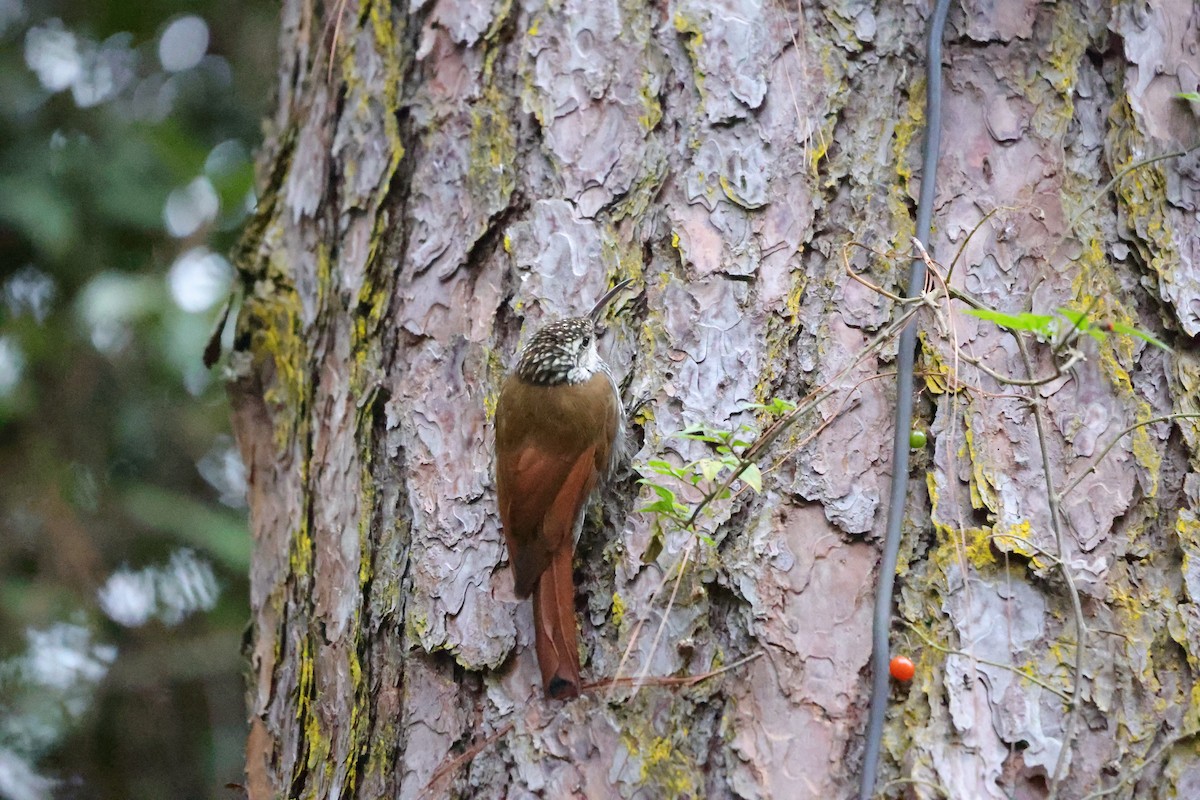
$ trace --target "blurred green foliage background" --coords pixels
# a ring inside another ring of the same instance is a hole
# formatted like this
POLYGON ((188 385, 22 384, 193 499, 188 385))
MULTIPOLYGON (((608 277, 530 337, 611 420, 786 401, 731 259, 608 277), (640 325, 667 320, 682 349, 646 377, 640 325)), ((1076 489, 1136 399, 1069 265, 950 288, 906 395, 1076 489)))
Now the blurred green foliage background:
POLYGON ((252 158, 274 79, 278 6, 266 0, 0 0, 0 796, 19 800, 46 798, 237 798, 245 731, 241 640, 248 617, 247 580, 250 545, 244 510, 244 475, 231 442, 222 377, 205 369, 200 358, 228 292, 232 270, 226 259, 253 199, 252 158))

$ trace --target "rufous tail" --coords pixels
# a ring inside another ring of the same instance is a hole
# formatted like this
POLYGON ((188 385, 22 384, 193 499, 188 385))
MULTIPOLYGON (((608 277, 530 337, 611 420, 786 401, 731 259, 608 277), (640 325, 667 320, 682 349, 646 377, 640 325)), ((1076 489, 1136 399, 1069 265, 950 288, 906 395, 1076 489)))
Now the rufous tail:
POLYGON ((573 564, 573 548, 568 540, 565 546, 561 546, 552 557, 549 565, 541 575, 533 591, 533 602, 536 649, 546 697, 563 700, 578 696, 581 686, 574 598, 573 564))

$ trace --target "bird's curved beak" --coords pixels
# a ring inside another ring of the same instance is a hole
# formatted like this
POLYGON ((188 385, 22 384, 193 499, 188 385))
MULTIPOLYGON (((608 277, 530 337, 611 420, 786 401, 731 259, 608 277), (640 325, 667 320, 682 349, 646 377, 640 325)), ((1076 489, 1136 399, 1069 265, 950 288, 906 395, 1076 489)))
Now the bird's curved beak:
POLYGON ((588 315, 594 324, 599 322, 600 317, 606 305, 610 302, 623 290, 632 283, 632 279, 627 278, 619 282, 599 299, 588 315))

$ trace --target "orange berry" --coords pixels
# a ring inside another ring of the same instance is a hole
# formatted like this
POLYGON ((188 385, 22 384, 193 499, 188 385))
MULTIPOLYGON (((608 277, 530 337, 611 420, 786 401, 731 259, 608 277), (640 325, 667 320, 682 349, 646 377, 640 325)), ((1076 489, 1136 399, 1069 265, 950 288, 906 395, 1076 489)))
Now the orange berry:
POLYGON ((915 674, 915 666, 912 660, 905 656, 895 656, 890 660, 889 670, 892 677, 899 681, 906 682, 911 681, 915 674))

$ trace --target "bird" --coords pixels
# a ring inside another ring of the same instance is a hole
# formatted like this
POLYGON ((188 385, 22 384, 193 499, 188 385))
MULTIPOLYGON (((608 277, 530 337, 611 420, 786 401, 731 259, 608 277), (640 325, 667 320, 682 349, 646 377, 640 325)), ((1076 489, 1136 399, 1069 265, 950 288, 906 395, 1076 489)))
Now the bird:
POLYGON ((574 598, 573 557, 587 500, 600 481, 611 473, 617 459, 617 446, 624 424, 623 406, 610 368, 597 351, 597 324, 606 305, 631 282, 626 278, 604 294, 587 315, 550 322, 536 331, 520 352, 516 365, 503 382, 495 411, 495 479, 499 513, 518 599, 532 596, 536 652, 546 697, 563 701, 578 696, 581 685, 574 598))

